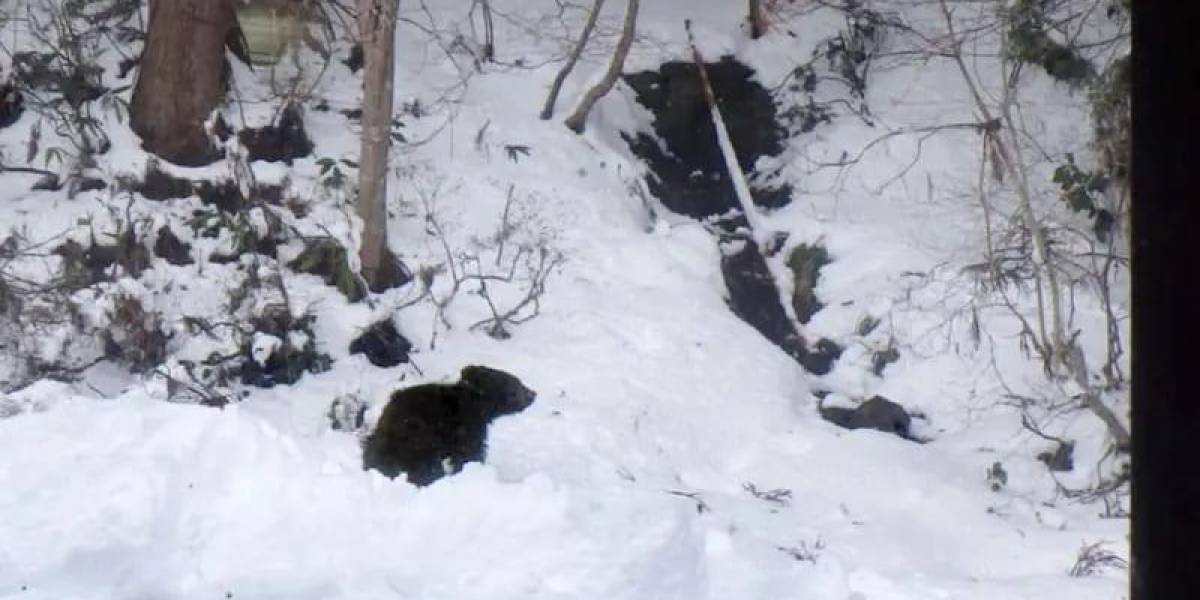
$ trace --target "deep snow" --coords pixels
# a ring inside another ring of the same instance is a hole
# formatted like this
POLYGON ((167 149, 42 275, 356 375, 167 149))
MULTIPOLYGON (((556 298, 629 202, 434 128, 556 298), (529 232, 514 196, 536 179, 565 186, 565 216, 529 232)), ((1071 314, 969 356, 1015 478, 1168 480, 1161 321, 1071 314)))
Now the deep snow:
MULTIPOLYGON (((557 62, 535 68, 487 67, 463 86, 456 66, 414 27, 400 25, 397 100, 422 99, 432 114, 406 122, 410 141, 393 159, 391 244, 412 268, 444 260, 443 249, 426 225, 431 208, 454 249, 483 246, 499 225, 510 185, 515 187, 516 238, 555 248, 566 260, 548 283, 540 314, 500 342, 468 327, 489 314, 480 299, 462 292, 441 326, 428 303, 394 311, 416 292, 408 287, 355 306, 311 275, 287 275, 290 302, 317 315, 315 334, 335 366, 289 387, 260 390, 222 410, 169 402, 163 381, 96 369, 85 386, 42 381, 0 401, 0 599, 488 599, 768 599, 872 600, 985 599, 1116 600, 1124 595, 1125 571, 1069 578, 1080 545, 1100 541, 1124 556, 1128 520, 1098 518, 1099 507, 1064 500, 1036 456, 1047 444, 1021 429, 1018 413, 999 404, 1007 385, 1036 386, 1038 371, 1009 340, 1014 326, 996 315, 980 348, 972 348, 961 319, 973 296, 960 267, 979 258, 977 207, 964 195, 977 168, 979 140, 973 132, 951 132, 925 140, 917 165, 886 186, 912 159, 912 136, 879 144, 850 171, 813 170, 810 165, 863 147, 880 133, 847 115, 794 140, 779 164, 798 189, 791 206, 761 215, 768 228, 791 232, 789 244, 822 241, 835 261, 822 271, 818 292, 826 306, 803 331, 840 341, 847 349, 832 374, 815 379, 726 308, 715 236, 696 221, 647 208, 632 190, 643 173, 618 132, 648 129, 648 116, 622 84, 598 105, 583 136, 536 117, 557 62), (358 437, 330 429, 326 412, 334 398, 354 393, 371 402, 370 421, 400 382, 447 381, 473 362, 508 370, 540 395, 530 409, 491 425, 488 460, 423 489, 362 470, 358 437), (924 414, 916 433, 933 441, 918 445, 874 431, 843 431, 819 419, 813 389, 832 389, 834 400, 882 394, 924 414), (351 339, 374 320, 391 314, 414 347, 413 366, 379 369, 345 351, 351 339), (890 339, 898 341, 902 357, 876 378, 869 358, 890 339), (996 492, 985 481, 986 468, 999 460, 1008 472, 1008 486, 996 492), (867 337, 853 332, 868 314, 882 323, 867 337), (528 145, 529 155, 510 160, 505 145, 528 145), (790 490, 776 502, 755 496, 755 491, 790 490)), ((777 33, 753 43, 739 28, 742 2, 646 2, 627 73, 687 56, 682 20, 690 17, 705 56, 735 53, 771 85, 842 21, 820 10, 794 22, 797 38, 777 33)), ((358 82, 337 64, 317 88, 335 111, 306 113, 316 151, 293 166, 255 163, 259 181, 282 180, 314 203, 309 217, 291 223, 306 234, 353 235, 354 221, 315 183, 317 157, 356 157, 357 139, 337 110, 354 104, 358 82)), ((881 70, 869 84, 874 120, 889 128, 973 119, 967 93, 950 65, 881 70)), ((134 288, 175 327, 183 315, 221 313, 223 287, 236 265, 174 267, 158 260, 134 288)), ((58 234, 89 213, 103 224, 102 193, 25 192, 28 177, 5 174, 0 221, 36 239, 58 234)), ((559 30, 543 19, 553 2, 496 1, 498 57, 536 65, 564 50, 559 30)), ((1086 145, 1086 106, 1047 81, 1029 101, 1057 152, 1086 145)), ((1103 428, 1089 415, 1077 412, 1055 426, 1077 440, 1076 471, 1059 476, 1069 486, 1089 483, 1102 452, 1103 428)), ((115 151, 103 159, 105 173, 140 173, 146 159, 126 125, 110 122, 115 151)), ((590 51, 562 91, 559 119, 604 67, 607 56, 590 51)), ((446 2, 427 13, 402 2, 405 17, 461 30, 469 2, 446 2)), ((200 204, 194 200, 136 203, 132 210, 162 221, 183 219, 200 204)), ((248 122, 269 115, 252 72, 235 71, 248 122)), ((176 356, 204 356, 211 344, 179 335, 176 356)), ((610 42, 624 3, 609 2, 602 29, 610 42)), ((30 124, 24 121, 0 134, 4 146, 16 148, 30 124)), ((787 283, 781 256, 772 269, 787 283)))

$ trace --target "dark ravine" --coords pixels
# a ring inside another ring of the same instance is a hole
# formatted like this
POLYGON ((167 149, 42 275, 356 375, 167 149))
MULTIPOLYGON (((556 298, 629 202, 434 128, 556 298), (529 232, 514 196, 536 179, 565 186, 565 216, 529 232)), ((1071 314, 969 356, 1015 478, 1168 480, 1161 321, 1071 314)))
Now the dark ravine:
MULTIPOLYGON (((623 135, 634 153, 647 162, 652 174, 647 179, 648 187, 668 210, 716 225, 722 250, 721 271, 729 293, 728 304, 733 312, 815 375, 827 374, 842 351, 836 343, 823 339, 810 346, 782 305, 780 292, 760 248, 745 233, 749 230, 723 159, 696 65, 688 62, 667 62, 658 70, 627 75, 624 80, 635 91, 637 101, 654 113, 653 136, 645 132, 623 135)), ((753 79, 754 71, 726 56, 719 61, 705 65, 742 170, 748 175, 754 204, 765 209, 779 208, 791 201, 791 188, 785 183, 771 183, 772 175, 754 172, 759 158, 780 155, 788 132, 778 123, 773 96, 753 79)))
MULTIPOLYGON (((726 214, 739 206, 718 143, 696 65, 690 62, 667 62, 657 71, 648 71, 627 75, 624 80, 635 92, 637 101, 655 114, 653 129, 657 138, 646 133, 625 136, 635 154, 647 162, 654 174, 648 181, 650 189, 671 211, 702 220, 726 214)), ((767 174, 754 173, 759 157, 780 155, 788 132, 778 124, 775 103, 769 92, 753 79, 754 71, 728 57, 724 57, 718 62, 705 65, 741 168, 750 178, 754 203, 764 208, 778 208, 790 202, 791 188, 786 184, 771 185, 767 174)))

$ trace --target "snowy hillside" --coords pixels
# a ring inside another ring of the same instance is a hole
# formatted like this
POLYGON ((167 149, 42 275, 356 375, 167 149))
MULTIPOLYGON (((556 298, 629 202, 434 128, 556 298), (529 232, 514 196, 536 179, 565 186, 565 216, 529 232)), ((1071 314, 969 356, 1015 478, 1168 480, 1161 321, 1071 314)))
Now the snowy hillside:
MULTIPOLYGON (((112 146, 79 172, 108 184, 102 189, 31 190, 40 174, 0 172, 1 310, 19 318, 5 322, 0 427, 0 599, 508 599, 1118 600, 1126 596, 1127 488, 1089 496, 1123 468, 1100 418, 1073 405, 1021 410, 1021 400, 1053 393, 1016 320, 974 277, 989 232, 975 192, 981 172, 983 132, 968 125, 983 119, 952 60, 910 61, 915 36, 896 31, 884 38, 862 97, 853 96, 819 60, 815 93, 788 95, 797 67, 848 24, 845 12, 800 1, 780 13, 767 36, 752 41, 744 29, 744 3, 715 0, 644 1, 625 74, 656 70, 666 61, 691 61, 683 21, 688 18, 706 60, 729 55, 746 65, 783 110, 815 98, 835 111, 809 128, 791 124, 778 155, 758 158, 755 175, 791 188, 789 204, 759 214, 783 245, 765 258, 793 327, 808 341, 829 340, 842 350, 828 374, 813 373, 732 310, 722 265, 732 248, 721 225, 672 212, 646 186, 650 167, 627 143, 640 132, 653 138, 655 118, 625 81, 602 99, 578 136, 560 122, 606 67, 626 3, 606 2, 595 40, 564 87, 554 120, 537 118, 545 94, 586 15, 552 1, 494 0, 497 62, 472 65, 472 1, 401 2, 395 99, 403 138, 393 147, 389 230, 390 246, 416 276, 408 285, 355 301, 302 266, 314 240, 330 238, 353 249, 362 226, 351 208, 359 126, 348 114, 361 100, 361 79, 343 62, 351 43, 338 40, 326 69, 309 49, 278 72, 311 85, 302 116, 313 150, 289 163, 248 160, 235 135, 226 143, 232 157, 198 169, 177 167, 148 156, 118 109, 92 112, 112 146), (486 365, 515 375, 538 396, 528 409, 490 424, 486 459, 423 488, 364 469, 361 444, 395 390, 415 384, 454 381, 465 365, 486 365), (876 395, 898 403, 913 417, 909 439, 870 429, 845 430, 821 417, 823 406, 851 407, 876 395), (306 362, 293 383, 261 388, 212 359, 281 348, 304 348, 306 362), (815 291, 820 306, 806 321, 795 313, 788 256, 801 244, 826 249, 815 291), (349 346, 367 327, 388 318, 412 346, 405 363, 379 368, 349 346), (48 300, 7 301, 53 282, 68 267, 67 244, 117 247, 118 259, 79 258, 83 282, 48 300), (146 181, 156 169, 176 177, 234 182, 235 210, 195 192, 160 198, 146 181), (1031 429, 1073 442, 1073 465, 1054 473, 1037 456, 1057 446, 1031 429), (366 408, 364 422, 330 426, 334 400, 366 408), (1080 573, 1080 550, 1098 543, 1099 562, 1080 573), (282 330, 262 325, 271 309, 284 311, 282 330), (497 334, 495 313, 522 306, 497 334), (482 293, 470 272, 495 275, 482 293)), ((1046 190, 1063 156, 1091 157, 1088 96, 1031 70, 1021 91, 1020 115, 1045 158, 1029 171, 1046 190)), ((30 164, 68 177, 66 161, 44 160, 48 148, 71 145, 29 108, 0 134, 2 165, 30 164)), ((266 126, 281 108, 268 72, 233 61, 228 116, 238 129, 266 126)), ((1104 364, 1106 321, 1095 294, 1080 290, 1071 312, 1090 365, 1104 364)), ((872 2, 873 9, 925 33, 946 27, 936 3, 872 2)), ((137 69, 119 76, 120 52, 98 54, 109 96, 128 99, 137 69)), ((5 43, 32 50, 31 21, 6 20, 5 43)), ((980 82, 1001 81, 996 60, 973 63, 980 82)), ((1104 399, 1125 420, 1129 394, 1116 392, 1104 399)), ((1064 208, 1055 216, 1087 231, 1088 221, 1064 208)), ((1127 272, 1111 290, 1124 312, 1127 272)), ((1023 288, 1014 301, 1032 307, 1035 295, 1023 288)))

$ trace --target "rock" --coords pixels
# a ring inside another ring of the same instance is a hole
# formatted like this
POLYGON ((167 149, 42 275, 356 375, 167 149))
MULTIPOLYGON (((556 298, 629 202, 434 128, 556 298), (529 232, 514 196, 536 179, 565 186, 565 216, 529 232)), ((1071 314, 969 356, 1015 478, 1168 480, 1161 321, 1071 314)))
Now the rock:
POLYGON ((843 348, 835 342, 826 338, 821 338, 812 349, 805 347, 801 349, 798 360, 805 369, 816 375, 824 375, 829 373, 842 354, 843 348))
POLYGON ((403 472, 413 485, 425 486, 446 475, 456 473, 466 462, 481 462, 485 460, 487 426, 497 417, 517 413, 530 406, 536 395, 511 374, 483 366, 468 366, 461 371, 460 380, 454 384, 425 384, 398 390, 391 397, 372 433, 366 439, 363 457, 364 469, 374 469, 393 479, 403 472))
POLYGON ((1073 458, 1074 442, 1070 441, 1060 441, 1056 445, 1053 451, 1046 451, 1038 454, 1037 458, 1041 461, 1046 464, 1051 471, 1060 472, 1068 472, 1074 469, 1073 458))
POLYGON ((853 429, 867 428, 894 434, 905 439, 913 440, 910 434, 911 417, 903 407, 881 396, 874 396, 853 409, 841 407, 826 407, 819 401, 818 406, 819 413, 824 419, 846 429, 853 429))
POLYGON ((168 226, 164 226, 159 229, 153 251, 155 255, 166 260, 170 264, 178 266, 190 265, 194 262, 191 256, 191 246, 177 237, 168 226))
POLYGON ((352 341, 349 348, 350 354, 365 354, 372 365, 385 368, 392 367, 409 361, 409 353, 412 348, 412 344, 398 332, 391 319, 385 319, 372 325, 359 336, 352 341))
POLYGON ((278 122, 261 128, 247 128, 238 132, 238 141, 247 149, 249 161, 283 162, 290 166, 294 159, 310 155, 314 147, 305 130, 302 111, 295 103, 289 103, 282 111, 278 122))

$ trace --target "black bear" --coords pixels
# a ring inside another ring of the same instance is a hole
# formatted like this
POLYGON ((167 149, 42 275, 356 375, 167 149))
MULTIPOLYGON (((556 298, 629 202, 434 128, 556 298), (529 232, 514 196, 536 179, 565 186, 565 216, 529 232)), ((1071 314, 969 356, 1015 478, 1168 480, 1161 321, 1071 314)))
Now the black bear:
POLYGON ((393 478, 404 472, 409 482, 419 486, 425 486, 448 474, 458 472, 467 461, 483 462, 486 452, 486 436, 488 424, 497 417, 519 412, 530 406, 536 395, 511 374, 482 366, 467 366, 460 372, 460 380, 453 384, 425 384, 399 390, 393 393, 374 430, 366 439, 363 457, 364 469, 373 469, 393 478))
POLYGON ((818 403, 819 412, 824 419, 846 429, 868 428, 894 434, 903 438, 913 440, 910 434, 911 417, 903 407, 880 396, 875 396, 853 409, 838 407, 826 407, 818 403))

